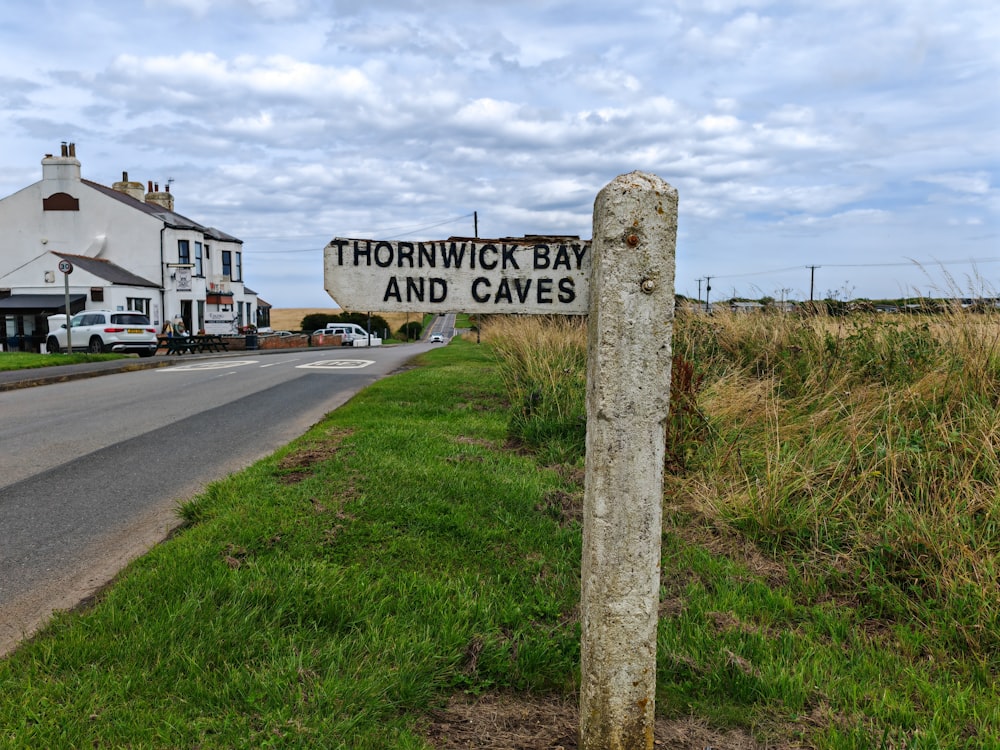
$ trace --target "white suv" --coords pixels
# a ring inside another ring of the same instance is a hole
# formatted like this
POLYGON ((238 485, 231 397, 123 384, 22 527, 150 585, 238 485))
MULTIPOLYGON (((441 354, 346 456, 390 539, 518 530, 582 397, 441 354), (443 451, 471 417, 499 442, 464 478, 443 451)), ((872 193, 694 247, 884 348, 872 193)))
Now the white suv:
MULTIPOLYGON (((158 344, 156 329, 145 314, 132 311, 86 310, 71 318, 73 350, 87 350, 92 353, 113 352, 132 352, 144 357, 155 355, 158 344)), ((67 350, 67 329, 65 324, 50 333, 47 339, 48 352, 56 353, 67 350)))

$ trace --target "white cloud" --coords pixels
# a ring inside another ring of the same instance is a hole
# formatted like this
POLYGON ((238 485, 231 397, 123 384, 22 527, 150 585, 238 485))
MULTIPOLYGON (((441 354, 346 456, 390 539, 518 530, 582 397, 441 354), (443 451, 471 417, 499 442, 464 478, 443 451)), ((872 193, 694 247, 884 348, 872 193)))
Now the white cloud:
POLYGON ((975 173, 956 173, 925 176, 918 179, 928 183, 940 185, 956 192, 984 195, 991 190, 991 179, 989 174, 985 172, 977 172, 975 173))

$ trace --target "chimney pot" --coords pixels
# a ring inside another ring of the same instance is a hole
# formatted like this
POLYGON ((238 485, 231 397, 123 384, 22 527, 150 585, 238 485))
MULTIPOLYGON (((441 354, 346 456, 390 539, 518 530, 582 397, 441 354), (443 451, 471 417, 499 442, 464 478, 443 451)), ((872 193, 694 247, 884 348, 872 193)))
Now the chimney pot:
POLYGON ((123 171, 122 174, 122 182, 128 182, 128 175, 127 171, 123 171))
POLYGON ((150 179, 148 182, 148 188, 147 192, 153 192, 153 183, 150 179))
POLYGON ((72 143, 69 143, 69 156, 75 158, 76 155, 75 150, 75 143, 70 142, 72 143))
POLYGON ((63 157, 67 157, 68 155, 68 151, 67 144, 64 140, 64 142, 61 142, 61 156, 63 157))

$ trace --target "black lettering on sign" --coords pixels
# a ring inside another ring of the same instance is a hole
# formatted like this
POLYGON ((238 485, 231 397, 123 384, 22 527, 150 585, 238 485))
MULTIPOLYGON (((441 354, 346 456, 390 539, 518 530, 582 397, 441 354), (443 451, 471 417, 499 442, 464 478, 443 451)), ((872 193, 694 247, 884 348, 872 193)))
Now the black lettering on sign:
POLYGON ((440 243, 443 264, 445 268, 461 268, 462 263, 466 252, 466 243, 462 243, 459 248, 457 243, 451 241, 450 246, 444 242, 440 243))
POLYGON ((537 280, 536 293, 536 299, 538 304, 551 304, 553 301, 552 296, 552 291, 553 279, 549 278, 540 278, 537 280))
POLYGON ((436 267, 436 254, 433 242, 426 244, 422 242, 418 244, 418 252, 419 256, 418 265, 423 268, 425 264, 429 267, 436 267))
POLYGON ((363 265, 371 266, 371 245, 370 241, 364 241, 363 243, 359 243, 359 241, 354 241, 354 266, 362 265, 360 258, 364 258, 366 262, 363 265))
POLYGON ((491 285, 489 279, 485 277, 477 277, 472 283, 470 291, 472 297, 477 303, 484 304, 489 302, 490 296, 488 291, 491 285))
POLYGON ((499 261, 495 258, 488 260, 486 254, 489 250, 495 257, 499 252, 496 246, 492 244, 485 244, 479 248, 479 265, 482 270, 492 270, 496 268, 499 263, 499 261))
POLYGON ((412 242, 401 242, 398 244, 397 255, 397 267, 403 268, 405 260, 408 264, 409 269, 414 267, 414 247, 412 242))
POLYGON ((550 262, 549 258, 550 250, 548 245, 540 244, 534 246, 533 263, 533 268, 536 270, 544 270, 549 268, 550 262))
POLYGON ((403 303, 405 294, 405 302, 409 303, 418 302, 428 302, 437 303, 445 301, 447 297, 447 281, 442 278, 432 277, 428 278, 422 277, 405 277, 402 290, 399 277, 392 276, 388 281, 382 302, 393 301, 403 303))
POLYGON ((573 302, 576 298, 574 279, 570 277, 559 279, 558 287, 559 291, 558 298, 559 302, 566 304, 573 302))
POLYGON ((505 243, 502 250, 503 262, 502 264, 503 270, 511 269, 520 270, 519 266, 516 259, 515 252, 518 248, 517 244, 509 245, 505 243))
POLYGON ((394 250, 391 244, 383 241, 376 244, 374 255, 376 265, 382 268, 386 268, 392 265, 394 254, 394 250))
POLYGON ((348 244, 348 240, 340 239, 333 239, 330 244, 336 247, 337 252, 338 264, 339 266, 343 266, 343 251, 344 247, 348 244))

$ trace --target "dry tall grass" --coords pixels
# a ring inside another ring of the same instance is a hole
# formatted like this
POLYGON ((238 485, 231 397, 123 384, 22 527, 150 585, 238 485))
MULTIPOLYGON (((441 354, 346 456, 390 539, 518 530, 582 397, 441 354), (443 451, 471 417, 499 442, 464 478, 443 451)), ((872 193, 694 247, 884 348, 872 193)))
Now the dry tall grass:
MULTIPOLYGON (((942 644, 970 650, 1000 667, 1000 408, 1000 315, 953 312, 930 316, 799 317, 788 315, 679 315, 675 325, 671 424, 668 433, 667 517, 679 513, 745 539, 787 562, 827 596, 848 596, 889 620, 919 619, 942 644)), ((580 324, 513 317, 484 327, 484 337, 496 347, 513 406, 516 437, 544 446, 559 440, 558 425, 582 435, 574 419, 584 412, 585 335, 580 324)))

